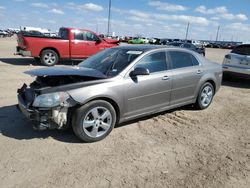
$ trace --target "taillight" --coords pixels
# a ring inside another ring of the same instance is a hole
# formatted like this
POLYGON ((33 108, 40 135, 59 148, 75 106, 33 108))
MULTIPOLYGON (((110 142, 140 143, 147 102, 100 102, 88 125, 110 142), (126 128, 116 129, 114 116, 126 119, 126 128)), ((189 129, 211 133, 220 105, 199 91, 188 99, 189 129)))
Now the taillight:
POLYGON ((231 57, 228 53, 227 55, 225 55, 226 60, 227 59, 231 59, 231 57))

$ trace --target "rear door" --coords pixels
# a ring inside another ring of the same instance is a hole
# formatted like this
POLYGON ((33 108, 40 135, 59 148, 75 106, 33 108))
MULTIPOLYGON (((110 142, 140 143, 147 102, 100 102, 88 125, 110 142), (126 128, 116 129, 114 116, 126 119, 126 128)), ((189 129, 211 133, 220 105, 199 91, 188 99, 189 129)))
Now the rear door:
POLYGON ((171 50, 168 51, 168 56, 171 63, 172 76, 173 88, 171 95, 171 104, 177 104, 186 102, 191 100, 195 98, 195 92, 197 85, 203 74, 203 70, 202 67, 194 55, 191 53, 183 51, 171 50))

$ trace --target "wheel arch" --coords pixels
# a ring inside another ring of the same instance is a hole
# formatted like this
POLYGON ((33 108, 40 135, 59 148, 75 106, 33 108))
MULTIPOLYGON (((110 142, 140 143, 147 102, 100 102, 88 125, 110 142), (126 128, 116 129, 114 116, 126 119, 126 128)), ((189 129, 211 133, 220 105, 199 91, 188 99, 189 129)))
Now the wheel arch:
POLYGON ((102 100, 107 102, 111 104, 114 108, 116 113, 116 123, 119 123, 120 119, 120 112, 121 114, 120 108, 117 102, 114 100, 108 97, 95 97, 97 98, 93 98, 87 101, 83 104, 82 105, 86 104, 90 102, 98 100, 102 100))
POLYGON ((195 93, 195 99, 197 98, 201 87, 207 82, 210 82, 208 83, 212 84, 214 91, 215 94, 217 89, 216 82, 216 78, 215 78, 211 75, 207 75, 202 78, 197 86, 195 93))
POLYGON ((215 81, 211 79, 207 79, 209 80, 205 80, 207 81, 203 83, 209 82, 208 83, 212 84, 214 91, 215 93, 217 88, 216 87, 215 81))
POLYGON ((58 56, 58 58, 60 58, 60 54, 58 50, 56 48, 52 47, 48 47, 44 48, 40 51, 39 56, 41 57, 43 51, 48 50, 52 50, 56 52, 58 56))

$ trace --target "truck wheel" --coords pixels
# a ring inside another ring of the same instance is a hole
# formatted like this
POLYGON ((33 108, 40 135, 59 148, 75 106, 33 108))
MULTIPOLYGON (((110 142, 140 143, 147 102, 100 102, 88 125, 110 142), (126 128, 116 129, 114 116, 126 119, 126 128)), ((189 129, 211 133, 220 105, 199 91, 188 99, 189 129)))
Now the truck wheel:
POLYGON ((116 114, 115 110, 111 104, 105 101, 101 100, 95 100, 97 101, 92 101, 82 106, 76 110, 73 117, 72 126, 73 130, 77 137, 78 137, 85 142, 93 142, 101 140, 105 138, 112 130, 116 122, 116 114))
POLYGON ((44 50, 43 52, 42 50, 41 57, 41 63, 46 66, 53 66, 58 63, 59 58, 57 53, 53 50, 44 50))

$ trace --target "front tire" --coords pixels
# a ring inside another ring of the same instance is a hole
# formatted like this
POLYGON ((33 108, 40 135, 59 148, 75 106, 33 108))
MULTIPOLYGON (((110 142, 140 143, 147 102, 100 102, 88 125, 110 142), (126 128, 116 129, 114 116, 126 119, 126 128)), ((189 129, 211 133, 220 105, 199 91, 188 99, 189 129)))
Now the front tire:
POLYGON ((41 56, 41 63, 46 66, 53 66, 57 64, 59 60, 59 57, 57 53, 53 50, 47 49, 49 50, 46 50, 42 51, 41 56))
POLYGON ((200 89, 195 105, 198 109, 202 110, 208 108, 210 105, 213 99, 214 93, 215 92, 214 88, 212 84, 208 82, 204 83, 200 89))
POLYGON ((116 113, 114 107, 109 103, 105 101, 101 100, 95 100, 97 101, 92 101, 82 106, 75 111, 72 124, 73 130, 77 137, 84 141, 85 142, 94 142, 99 141, 103 139, 108 135, 109 135, 113 128, 116 122, 116 113))

